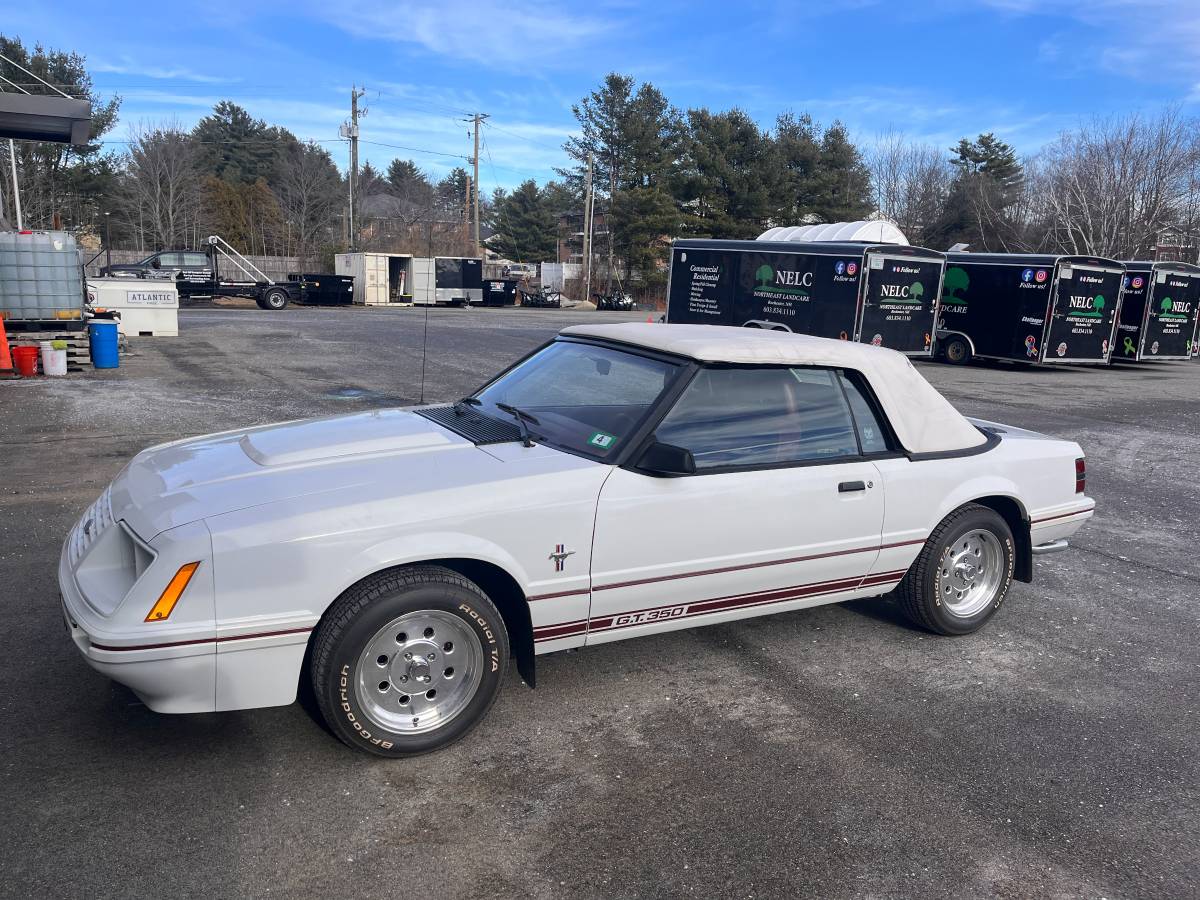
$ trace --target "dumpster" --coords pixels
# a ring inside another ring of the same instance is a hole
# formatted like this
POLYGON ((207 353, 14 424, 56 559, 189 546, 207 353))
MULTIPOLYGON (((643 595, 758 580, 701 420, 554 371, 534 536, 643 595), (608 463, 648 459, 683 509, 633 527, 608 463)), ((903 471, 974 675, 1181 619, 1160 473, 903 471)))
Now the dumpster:
POLYGON ((484 306, 497 307, 515 305, 517 285, 521 282, 517 279, 502 279, 494 280, 490 279, 483 282, 483 298, 482 302, 484 306))

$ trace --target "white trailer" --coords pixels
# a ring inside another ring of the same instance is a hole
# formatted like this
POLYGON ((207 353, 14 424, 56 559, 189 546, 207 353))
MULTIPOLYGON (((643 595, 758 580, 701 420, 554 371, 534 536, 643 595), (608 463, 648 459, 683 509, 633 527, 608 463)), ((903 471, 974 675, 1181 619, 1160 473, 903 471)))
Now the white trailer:
POLYGON ((335 273, 354 277, 354 302, 369 305, 434 305, 481 304, 483 300, 482 259, 475 257, 415 257, 409 254, 365 252, 339 254, 335 255, 335 273))

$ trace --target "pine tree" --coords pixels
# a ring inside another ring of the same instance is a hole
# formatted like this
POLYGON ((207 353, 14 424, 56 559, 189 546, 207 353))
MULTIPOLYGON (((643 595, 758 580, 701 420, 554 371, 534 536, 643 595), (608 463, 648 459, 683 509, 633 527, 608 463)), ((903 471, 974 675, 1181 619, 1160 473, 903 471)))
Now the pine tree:
POLYGON ((524 182, 512 192, 499 199, 493 211, 492 218, 495 234, 489 241, 489 246, 503 257, 516 261, 539 261, 556 258, 557 249, 557 218, 548 198, 532 179, 524 182))

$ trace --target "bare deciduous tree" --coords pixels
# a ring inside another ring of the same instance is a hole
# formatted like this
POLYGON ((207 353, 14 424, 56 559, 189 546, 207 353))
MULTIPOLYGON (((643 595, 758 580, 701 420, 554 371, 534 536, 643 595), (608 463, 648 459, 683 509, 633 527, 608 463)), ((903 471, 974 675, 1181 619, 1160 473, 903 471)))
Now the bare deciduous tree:
POLYGON ((294 143, 284 151, 276 192, 284 219, 288 253, 308 258, 314 255, 322 244, 330 242, 332 238, 332 225, 340 211, 342 198, 340 177, 328 151, 315 144, 294 143))
POLYGON ((954 172, 943 152, 935 146, 914 141, 894 131, 880 136, 866 156, 871 175, 876 210, 895 223, 913 243, 920 244, 926 241, 930 227, 937 219, 944 204, 954 177, 954 172))
POLYGON ((123 177, 120 182, 122 214, 127 227, 138 236, 140 245, 155 248, 184 247, 193 235, 200 210, 200 176, 196 164, 196 147, 188 132, 183 130, 176 121, 153 126, 140 125, 133 129, 123 177))
POLYGON ((1045 152, 1043 185, 1047 225, 1055 244, 1072 253, 1124 259, 1142 258, 1150 255, 1162 234, 1176 228, 1185 219, 1193 229, 1196 192, 1197 143, 1195 124, 1184 119, 1177 109, 1169 109, 1151 119, 1137 114, 1091 121, 1074 132, 1064 134, 1045 152))

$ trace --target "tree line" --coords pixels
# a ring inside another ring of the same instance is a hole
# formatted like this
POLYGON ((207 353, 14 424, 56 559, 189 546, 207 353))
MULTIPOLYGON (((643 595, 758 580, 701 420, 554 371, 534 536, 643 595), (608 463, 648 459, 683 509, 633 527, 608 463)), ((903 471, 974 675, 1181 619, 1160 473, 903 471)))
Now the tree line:
MULTIPOLYGON (((979 251, 1059 252, 1145 259, 1162 242, 1195 249, 1200 221, 1200 130, 1177 109, 1092 120, 1070 130, 1035 154, 1023 157, 993 133, 963 138, 952 148, 935 147, 892 131, 857 143, 840 122, 823 125, 807 114, 782 113, 766 128, 743 110, 678 109, 657 87, 614 72, 572 108, 578 130, 562 147, 568 163, 542 185, 532 180, 483 197, 481 216, 491 232, 487 246, 503 258, 525 261, 555 260, 564 231, 579 230, 589 164, 597 211, 597 265, 654 290, 665 280, 664 264, 672 237, 752 238, 773 225, 852 220, 880 215, 894 221, 913 243, 941 250, 960 243, 979 251)), ((111 236, 113 245, 151 250, 198 245, 208 233, 219 233, 243 252, 299 256, 326 263, 350 242, 347 180, 323 144, 301 141, 286 129, 256 118, 232 101, 221 101, 191 129, 172 122, 136 125, 126 141, 105 141, 116 124, 121 98, 99 98, 81 56, 0 36, 2 54, 93 104, 92 142, 83 147, 28 142, 18 144, 16 161, 27 227, 73 227, 111 236)), ((473 252, 468 233, 470 178, 461 166, 437 178, 409 159, 393 159, 383 171, 365 164, 356 182, 355 244, 362 248, 441 255, 473 252)), ((0 76, 20 84, 30 80, 16 69, 0 61, 0 76)), ((8 169, 8 142, 0 142, 0 162, 8 169)))

